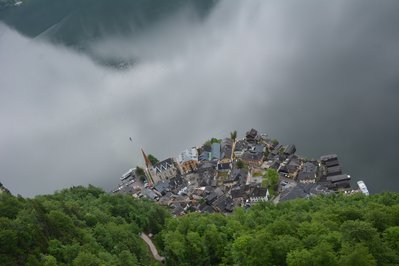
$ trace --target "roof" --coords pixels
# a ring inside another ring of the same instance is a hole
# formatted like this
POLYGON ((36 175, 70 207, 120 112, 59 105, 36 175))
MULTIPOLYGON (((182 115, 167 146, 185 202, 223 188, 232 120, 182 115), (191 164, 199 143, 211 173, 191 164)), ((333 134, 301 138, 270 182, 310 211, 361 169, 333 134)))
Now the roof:
POLYGON ((284 151, 284 154, 294 154, 296 150, 296 149, 295 145, 291 144, 287 146, 284 151))
POLYGON ((342 171, 340 166, 335 166, 331 167, 328 167, 327 170, 327 175, 333 176, 332 175, 342 174, 342 171))
POLYGON ((211 156, 211 152, 205 151, 204 151, 200 154, 199 159, 201 161, 210 161, 212 159, 211 156))
POLYGON ((222 158, 226 158, 230 159, 232 154, 232 140, 227 138, 222 142, 221 151, 222 149, 222 158))
POLYGON ((235 147, 235 151, 242 151, 248 149, 249 145, 247 141, 245 140, 240 140, 236 142, 235 147))
POLYGON ((261 144, 257 144, 257 146, 256 144, 253 150, 255 153, 263 153, 265 148, 265 146, 261 144))
POLYGON ((241 158, 242 160, 251 161, 258 161, 263 159, 263 153, 257 153, 249 151, 245 151, 242 156, 241 158))
POLYGON ((320 159, 322 162, 326 162, 332 160, 337 159, 337 154, 327 154, 329 155, 324 155, 320 157, 320 159))
POLYGON ((193 160, 198 161, 198 152, 196 148, 195 147, 191 147, 193 148, 187 149, 181 152, 178 156, 178 162, 181 164, 187 161, 189 161, 193 160))
POLYGON ((156 184, 154 188, 159 192, 161 193, 166 191, 167 190, 168 190, 170 183, 169 185, 169 181, 165 180, 164 181, 160 181, 156 184))
POLYGON ((346 180, 350 180, 350 176, 346 174, 342 174, 338 175, 332 176, 327 177, 327 180, 332 182, 333 183, 346 180))
POLYGON ((317 171, 317 167, 314 163, 308 162, 306 162, 305 164, 304 162, 301 172, 306 173, 316 173, 317 171))
POLYGON ((256 131, 253 127, 250 131, 246 132, 246 138, 250 140, 254 140, 257 136, 258 134, 257 129, 256 131))
POLYGON ((280 201, 293 200, 291 199, 304 198, 309 197, 309 194, 305 192, 304 188, 306 188, 301 184, 297 184, 297 186, 296 186, 291 189, 283 191, 283 192, 280 197, 280 201))
POLYGON ((298 174, 298 179, 300 180, 313 179, 316 177, 317 169, 318 167, 314 164, 310 162, 306 162, 301 170, 298 174))
POLYGON ((232 197, 233 198, 237 198, 246 196, 245 195, 245 188, 241 186, 240 186, 238 187, 237 187, 231 190, 230 193, 232 197))
POLYGON ((169 158, 157 163, 154 167, 157 174, 158 173, 167 170, 173 167, 174 167, 174 163, 172 158, 169 158))
POLYGON ((267 195, 267 188, 265 188, 255 187, 251 193, 250 192, 250 197, 266 197, 267 195))
POLYGON ((328 167, 335 166, 339 165, 339 163, 338 159, 333 159, 325 162, 323 162, 325 166, 326 165, 328 167))
POLYGON ((218 163, 217 166, 217 170, 227 170, 231 168, 231 163, 218 163))
POLYGON ((221 158, 221 144, 219 143, 212 143, 211 148, 211 150, 212 158, 219 159, 221 158))
POLYGON ((229 179, 232 180, 236 181, 244 179, 247 175, 247 171, 243 169, 237 169, 237 168, 233 170, 230 174, 229 179))

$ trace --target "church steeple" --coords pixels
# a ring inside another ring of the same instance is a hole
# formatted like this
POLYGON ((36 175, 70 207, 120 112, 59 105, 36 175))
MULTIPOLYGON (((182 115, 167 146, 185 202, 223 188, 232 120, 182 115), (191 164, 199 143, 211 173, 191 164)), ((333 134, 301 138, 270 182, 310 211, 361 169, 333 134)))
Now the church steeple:
POLYGON ((142 148, 141 150, 144 160, 145 163, 147 168, 151 168, 152 167, 152 163, 151 162, 148 158, 144 151, 143 150, 142 148))
POLYGON ((144 161, 146 165, 146 172, 147 180, 148 182, 151 186, 155 184, 159 181, 157 178, 156 174, 155 174, 153 166, 151 162, 148 158, 142 148, 141 150, 144 159, 144 161), (154 179, 155 177, 155 181, 154 179))

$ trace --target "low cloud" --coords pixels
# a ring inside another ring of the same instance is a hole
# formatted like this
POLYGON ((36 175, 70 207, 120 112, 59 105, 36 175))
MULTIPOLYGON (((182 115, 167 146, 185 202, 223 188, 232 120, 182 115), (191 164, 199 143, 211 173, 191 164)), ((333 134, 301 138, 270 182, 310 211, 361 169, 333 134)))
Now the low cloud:
POLYGON ((0 181, 14 193, 30 196, 54 191, 67 186, 92 183, 110 189, 125 170, 141 162, 140 147, 162 159, 176 154, 184 148, 199 144, 208 138, 226 136, 236 128, 242 134, 248 128, 255 127, 285 142, 296 143, 301 154, 315 157, 323 153, 336 152, 341 155, 344 168, 367 181, 381 177, 387 185, 374 184, 376 190, 399 189, 399 183, 389 186, 390 158, 398 146, 398 126, 393 122, 397 113, 399 56, 397 49, 399 42, 398 17, 399 5, 395 2, 375 3, 371 1, 284 1, 222 1, 204 21, 192 19, 188 10, 136 38, 117 36, 91 44, 91 53, 103 56, 135 57, 138 63, 127 71, 118 71, 98 65, 84 54, 40 40, 29 39, 0 24, 0 181), (378 139, 390 143, 390 150, 378 139))

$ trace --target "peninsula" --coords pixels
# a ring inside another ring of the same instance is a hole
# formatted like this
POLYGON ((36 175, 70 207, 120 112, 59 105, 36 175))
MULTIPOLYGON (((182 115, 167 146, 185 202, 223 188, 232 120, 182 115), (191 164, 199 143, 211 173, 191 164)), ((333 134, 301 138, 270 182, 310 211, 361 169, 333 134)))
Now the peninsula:
POLYGON ((190 147, 176 156, 159 161, 156 157, 141 150, 145 166, 133 168, 122 175, 120 184, 112 193, 126 193, 138 198, 144 197, 170 207, 172 214, 178 216, 190 212, 202 212, 211 213, 216 212, 227 213, 232 212, 235 207, 241 207, 248 208, 255 203, 261 201, 271 201, 275 203, 300 198, 308 198, 314 196, 335 193, 351 194, 360 192, 368 195, 368 190, 363 181, 358 181, 359 187, 353 188, 351 184, 351 176, 344 172, 336 154, 321 155, 319 159, 310 159, 296 155, 296 146, 293 144, 283 145, 276 139, 271 139, 267 134, 259 133, 255 128, 246 132, 244 139, 237 139, 237 131, 231 132, 229 137, 222 139, 212 138, 198 147, 190 147))

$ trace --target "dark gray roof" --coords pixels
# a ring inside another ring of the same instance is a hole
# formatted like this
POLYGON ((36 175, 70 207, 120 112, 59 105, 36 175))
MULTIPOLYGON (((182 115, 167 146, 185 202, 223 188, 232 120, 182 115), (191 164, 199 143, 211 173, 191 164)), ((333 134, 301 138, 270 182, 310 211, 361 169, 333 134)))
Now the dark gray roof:
POLYGON ((250 192, 250 197, 266 197, 267 192, 267 188, 265 188, 255 187, 251 193, 250 192))
POLYGON ((215 199, 216 201, 217 195, 216 193, 212 191, 212 192, 209 193, 205 198, 206 202, 209 204, 211 204, 215 199))
POLYGON ((265 146, 261 144, 257 144, 256 146, 255 144, 254 151, 256 153, 263 153, 265 148, 265 146))
POLYGON ((231 163, 218 163, 217 166, 217 170, 227 170, 231 168, 231 163))
POLYGON ((342 174, 338 175, 332 176, 327 177, 327 180, 332 182, 333 183, 346 180, 350 180, 350 176, 346 174, 342 174))
POLYGON ((243 197, 246 195, 245 191, 245 187, 241 186, 233 188, 230 192, 232 198, 236 198, 243 197))
POLYGON ((345 180, 336 182, 333 183, 336 188, 345 188, 350 187, 350 180, 345 180))
POLYGON ((246 133, 246 136, 247 140, 255 140, 255 138, 256 138, 258 134, 257 130, 256 130, 252 128, 251 130, 246 133))
POLYGON ((294 154, 296 150, 296 149, 295 145, 291 144, 287 146, 284 150, 284 154, 291 155, 289 154, 294 154))
POLYGON ((164 181, 159 181, 155 186, 154 188, 159 192, 162 193, 166 192, 169 188, 169 184, 170 185, 168 180, 162 180, 164 181))
POLYGON ((248 149, 249 145, 247 141, 245 140, 239 140, 238 142, 237 140, 235 147, 235 151, 242 151, 248 149))
POLYGON ((160 162, 159 162, 155 165, 154 166, 156 172, 158 173, 168 169, 172 167, 174 167, 174 163, 172 158, 169 158, 164 160, 160 162))
POLYGON ((342 170, 340 166, 335 166, 331 167, 328 167, 327 170, 327 176, 332 176, 342 174, 342 170))
POLYGON ((320 159, 322 162, 326 162, 332 160, 337 159, 337 154, 327 154, 329 155, 324 155, 320 157, 320 159))
POLYGON ((229 179, 232 180, 237 181, 245 179, 245 178, 247 175, 247 171, 243 169, 236 169, 238 168, 234 169, 233 170, 230 174, 229 179))
POLYGON ((257 161, 262 160, 263 156, 263 153, 256 153, 252 151, 245 151, 242 156, 241 158, 242 160, 251 161, 257 161))
POLYGON ((314 179, 316 176, 317 171, 318 167, 313 163, 309 162, 305 162, 301 170, 298 174, 298 179, 301 180, 314 179))
POLYGON ((339 163, 338 159, 334 159, 324 162, 323 163, 324 165, 328 167, 337 166, 339 165, 339 163))
POLYGON ((305 192, 304 188, 306 188, 301 184, 296 184, 298 185, 294 187, 286 190, 281 193, 280 200, 280 201, 284 201, 289 200, 300 198, 305 198, 309 196, 309 194, 305 192))

